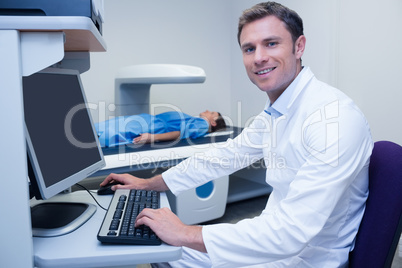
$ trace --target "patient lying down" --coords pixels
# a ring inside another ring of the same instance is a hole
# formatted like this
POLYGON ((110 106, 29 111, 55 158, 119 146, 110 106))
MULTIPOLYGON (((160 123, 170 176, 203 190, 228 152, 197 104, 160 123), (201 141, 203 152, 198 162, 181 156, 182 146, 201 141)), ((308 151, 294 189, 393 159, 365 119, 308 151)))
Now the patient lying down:
POLYGON ((194 117, 181 112, 174 111, 162 113, 157 115, 143 114, 117 117, 103 122, 96 123, 95 126, 99 139, 101 147, 109 147, 132 143, 140 144, 189 138, 193 139, 201 137, 210 132, 214 132, 227 127, 220 113, 207 110, 201 113, 199 117, 194 117))

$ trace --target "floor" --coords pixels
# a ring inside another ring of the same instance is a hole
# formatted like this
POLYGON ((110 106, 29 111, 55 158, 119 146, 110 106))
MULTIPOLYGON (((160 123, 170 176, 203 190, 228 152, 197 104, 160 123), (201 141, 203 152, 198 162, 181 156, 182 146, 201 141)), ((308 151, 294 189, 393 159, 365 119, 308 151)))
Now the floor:
MULTIPOLYGON (((268 197, 268 196, 263 196, 251 199, 245 201, 228 204, 225 212, 224 216, 218 219, 204 223, 202 224, 210 224, 226 222, 227 223, 235 223, 244 218, 251 218, 259 215, 264 208, 268 197)), ((399 250, 397 249, 392 266, 391 268, 402 268, 402 258, 399 254, 399 250)), ((148 264, 137 265, 137 268, 148 268, 151 266, 148 264)))

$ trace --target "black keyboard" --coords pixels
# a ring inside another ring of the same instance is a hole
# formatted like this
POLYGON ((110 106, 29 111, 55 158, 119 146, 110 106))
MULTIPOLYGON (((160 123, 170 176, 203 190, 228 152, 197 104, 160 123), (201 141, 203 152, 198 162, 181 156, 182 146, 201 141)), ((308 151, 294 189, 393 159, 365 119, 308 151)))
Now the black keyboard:
POLYGON ((147 226, 143 225, 136 228, 134 226, 137 215, 145 208, 151 208, 156 209, 160 207, 160 199, 159 192, 154 191, 117 189, 112 199, 97 236, 98 240, 104 243, 129 244, 142 245, 160 245, 161 241, 151 229, 147 226))

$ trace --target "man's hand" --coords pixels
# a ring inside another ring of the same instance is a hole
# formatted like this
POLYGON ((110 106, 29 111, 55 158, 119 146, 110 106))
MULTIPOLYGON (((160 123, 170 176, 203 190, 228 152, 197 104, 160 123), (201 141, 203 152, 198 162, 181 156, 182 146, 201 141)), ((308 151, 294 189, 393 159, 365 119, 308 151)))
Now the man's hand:
POLYGON ((164 191, 169 190, 163 179, 161 175, 157 175, 149 179, 145 179, 139 178, 129 174, 116 174, 112 173, 106 177, 104 181, 99 186, 104 186, 111 182, 117 182, 121 184, 112 186, 112 190, 121 189, 130 189, 147 190, 164 191))
POLYGON ((203 241, 202 234, 202 226, 193 226, 185 225, 170 209, 166 208, 162 208, 160 209, 143 209, 141 213, 137 217, 135 225, 136 227, 144 224, 150 227, 156 234, 160 239, 169 244, 175 246, 185 246, 203 252, 207 252, 203 241))

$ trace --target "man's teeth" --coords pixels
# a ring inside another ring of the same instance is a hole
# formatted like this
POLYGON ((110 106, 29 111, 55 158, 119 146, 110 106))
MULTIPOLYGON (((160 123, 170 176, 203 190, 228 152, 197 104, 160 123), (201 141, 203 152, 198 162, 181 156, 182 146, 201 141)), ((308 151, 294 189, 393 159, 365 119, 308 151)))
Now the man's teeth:
POLYGON ((257 72, 257 74, 260 74, 258 75, 263 74, 264 74, 269 72, 275 69, 276 68, 269 68, 271 69, 267 69, 257 72))

